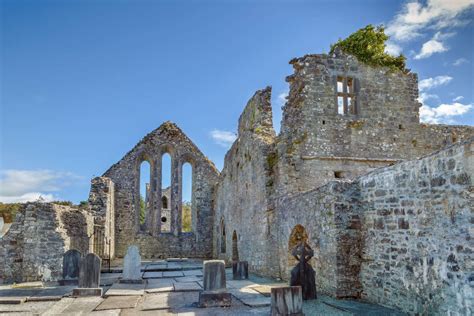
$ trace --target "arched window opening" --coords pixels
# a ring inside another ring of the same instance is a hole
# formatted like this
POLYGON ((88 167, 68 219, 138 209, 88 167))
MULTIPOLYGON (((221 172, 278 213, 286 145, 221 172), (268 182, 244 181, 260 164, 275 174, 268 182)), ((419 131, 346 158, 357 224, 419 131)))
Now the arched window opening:
POLYGON ((225 224, 223 218, 221 221, 221 232, 220 245, 220 249, 221 253, 226 253, 226 237, 225 224))
POLYGON ((238 243, 238 239, 236 231, 234 229, 232 239, 232 261, 236 261, 235 262, 239 261, 238 243))
POLYGON ((193 184, 192 171, 192 167, 190 163, 185 163, 182 167, 182 217, 181 215, 182 223, 182 232, 189 232, 193 231, 193 227, 192 204, 192 190, 193 184))
POLYGON ((305 229, 302 225, 298 224, 293 228, 289 239, 288 246, 288 265, 287 269, 288 273, 290 272, 292 268, 298 264, 298 261, 294 257, 292 254, 292 250, 301 242, 307 241, 308 239, 308 235, 305 229))
POLYGON ((140 173, 139 196, 139 218, 140 230, 143 231, 145 230, 146 220, 149 212, 150 206, 150 174, 151 168, 149 162, 145 160, 140 165, 140 173))
POLYGON ((161 232, 171 232, 171 209, 172 205, 171 196, 171 177, 172 163, 170 154, 166 153, 162 155, 162 175, 161 179, 162 179, 161 185, 162 191, 162 195, 161 200, 162 198, 161 218, 160 222, 161 228, 161 232))

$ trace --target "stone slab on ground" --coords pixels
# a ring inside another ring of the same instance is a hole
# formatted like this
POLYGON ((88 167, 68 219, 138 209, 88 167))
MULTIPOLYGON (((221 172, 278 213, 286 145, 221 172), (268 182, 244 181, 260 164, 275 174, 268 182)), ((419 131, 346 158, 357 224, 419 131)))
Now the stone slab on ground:
POLYGON ((250 288, 242 288, 240 289, 229 289, 229 292, 238 299, 246 305, 248 306, 255 307, 270 306, 271 302, 271 299, 250 288))
POLYGON ((143 302, 141 306, 141 310, 155 310, 175 308, 188 307, 192 306, 192 304, 198 301, 198 292, 171 292, 167 293, 163 293, 151 294, 146 295, 143 302))
POLYGON ((131 308, 135 308, 140 298, 140 296, 110 296, 112 297, 108 297, 98 305, 95 309, 97 311, 107 310, 122 309, 131 308))
POLYGON ((59 315, 63 315, 63 311, 70 305, 74 302, 75 298, 62 298, 61 300, 56 302, 46 311, 42 314, 42 316, 59 315))
POLYGON ((72 303, 70 304, 62 311, 61 315, 69 314, 80 315, 86 315, 92 312, 103 300, 103 298, 99 297, 79 297, 81 298, 77 298, 73 299, 72 303))
POLYGON ((145 271, 161 271, 166 270, 167 266, 165 262, 164 264, 150 264, 146 266, 145 271))
POLYGON ((144 294, 145 286, 147 284, 136 284, 118 283, 114 283, 107 291, 105 294, 105 297, 112 296, 134 296, 138 295, 139 296, 144 294))
POLYGON ((27 297, 25 296, 8 296, 4 297, 0 297, 0 305, 6 304, 10 305, 15 304, 21 304, 26 301, 27 297))
POLYGON ((156 272, 146 272, 143 274, 143 278, 145 279, 156 278, 162 278, 163 276, 163 272, 158 272, 154 271, 156 272))
POLYGON ((164 272, 163 273, 163 277, 165 278, 169 277, 173 278, 178 277, 182 277, 184 276, 183 272, 179 271, 166 271, 164 272))
POLYGON ((231 281, 227 281, 227 288, 232 289, 240 289, 246 287, 250 287, 260 285, 256 283, 249 280, 229 280, 231 281))
POLYGON ((177 291, 201 291, 202 289, 202 287, 196 282, 175 282, 174 285, 174 290, 177 291))
POLYGON ((100 282, 101 286, 108 285, 112 285, 112 284, 117 282, 118 281, 122 274, 120 273, 102 273, 100 277, 100 282))
POLYGON ((149 279, 147 284, 145 288, 145 292, 148 293, 152 293, 169 292, 174 291, 174 283, 172 279, 149 279))
POLYGON ((265 296, 270 297, 271 295, 271 288, 274 287, 280 287, 289 286, 285 283, 282 283, 280 284, 262 285, 258 284, 254 286, 248 286, 252 289, 256 291, 265 296))
POLYGON ((232 304, 232 295, 224 289, 214 291, 205 291, 199 292, 199 307, 203 308, 216 307, 230 307, 232 304))
POLYGON ((181 270, 183 268, 182 264, 178 263, 168 263, 167 266, 167 270, 181 270))
POLYGON ((90 315, 105 316, 120 316, 122 311, 121 309, 113 309, 109 310, 92 311, 90 314, 90 315))
POLYGON ((72 295, 74 297, 78 297, 97 296, 102 296, 103 292, 103 289, 101 288, 77 288, 73 290, 72 295))
POLYGON ((202 281, 202 279, 201 277, 191 276, 187 276, 183 277, 179 277, 175 278, 175 281, 178 282, 195 282, 202 281))
POLYGON ((202 270, 184 270, 183 272, 184 276, 191 276, 202 277, 203 275, 203 274, 202 270))
POLYGON ((62 296, 62 295, 60 296, 35 296, 29 297, 27 298, 27 302, 38 302, 53 301, 57 301, 61 300, 62 296))
POLYGON ((48 301, 44 302, 27 302, 20 304, 4 305, 0 305, 0 314, 12 315, 16 313, 23 315, 30 313, 34 315, 38 315, 45 312, 51 308, 57 302, 53 301, 48 301))

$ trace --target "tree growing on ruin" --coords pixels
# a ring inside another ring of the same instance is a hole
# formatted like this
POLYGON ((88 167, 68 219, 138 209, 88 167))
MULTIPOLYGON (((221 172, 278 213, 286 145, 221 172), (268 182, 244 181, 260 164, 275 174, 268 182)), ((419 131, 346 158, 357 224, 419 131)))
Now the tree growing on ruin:
POLYGON ((340 39, 334 44, 331 45, 330 54, 333 54, 337 48, 348 54, 355 56, 360 61, 372 66, 383 66, 388 67, 393 70, 398 70, 407 73, 411 70, 406 69, 406 57, 400 53, 399 56, 393 56, 385 52, 386 46, 386 42, 389 38, 389 36, 385 34, 383 25, 375 26, 369 24, 364 28, 360 29, 352 34, 344 40, 340 39))

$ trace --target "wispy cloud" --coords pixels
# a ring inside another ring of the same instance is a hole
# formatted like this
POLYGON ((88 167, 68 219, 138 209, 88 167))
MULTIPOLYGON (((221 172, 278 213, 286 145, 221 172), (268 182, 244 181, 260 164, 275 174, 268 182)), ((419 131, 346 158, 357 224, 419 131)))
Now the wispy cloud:
POLYGON ((465 98, 462 96, 458 96, 454 98, 453 101, 454 102, 460 101, 465 98))
POLYGON ((402 51, 402 47, 394 42, 389 41, 386 43, 385 52, 387 53, 394 56, 398 56, 402 51))
POLYGON ((442 76, 437 76, 433 78, 428 78, 420 81, 419 84, 419 89, 420 91, 424 91, 432 89, 436 87, 448 84, 453 78, 449 76, 444 75, 442 76))
POLYGON ((223 147, 228 148, 233 144, 237 137, 235 133, 228 131, 226 131, 215 129, 210 132, 210 136, 214 141, 217 144, 223 147))
POLYGON ((447 51, 449 49, 445 44, 443 41, 447 38, 448 38, 454 35, 456 33, 449 33, 443 34, 439 32, 437 32, 433 37, 432 39, 428 41, 423 44, 421 50, 418 54, 414 56, 414 59, 422 59, 427 58, 434 54, 435 53, 439 53, 447 51))
POLYGON ((453 123, 453 117, 463 115, 470 111, 474 106, 471 104, 463 104, 456 102, 449 104, 442 104, 436 107, 431 107, 424 104, 420 109, 420 121, 428 123, 453 123))
POLYGON ((75 181, 81 180, 82 178, 69 172, 61 172, 50 170, 26 170, 9 169, 0 172, 0 202, 21 202, 34 201, 38 200, 41 196, 44 201, 50 201, 58 198, 51 193, 53 192, 58 192, 70 185, 75 181))
POLYGON ((277 98, 277 101, 279 105, 280 106, 286 105, 285 104, 287 100, 287 96, 288 98, 289 93, 288 91, 284 91, 279 94, 277 98))
POLYGON ((434 94, 431 94, 423 92, 419 95, 418 101, 424 104, 427 100, 432 99, 439 99, 438 95, 434 94))
POLYGON ((459 66, 470 62, 466 59, 464 58, 460 58, 456 60, 455 60, 452 65, 455 66, 459 66))
POLYGON ((472 8, 474 4, 473 0, 428 0, 426 4, 416 1, 408 1, 403 7, 400 13, 396 15, 394 19, 387 25, 387 33, 394 39, 398 41, 408 41, 421 36, 426 29, 431 29, 440 30, 446 28, 452 28, 458 26, 466 25, 466 20, 463 14, 472 8))

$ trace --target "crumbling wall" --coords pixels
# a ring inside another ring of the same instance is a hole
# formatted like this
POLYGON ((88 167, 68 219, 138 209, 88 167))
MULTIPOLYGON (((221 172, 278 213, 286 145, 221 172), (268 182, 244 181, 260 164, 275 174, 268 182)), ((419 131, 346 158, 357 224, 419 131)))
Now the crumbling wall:
POLYGON ((0 279, 7 283, 16 282, 35 281, 39 280, 46 281, 58 280, 62 274, 62 257, 64 252, 73 248, 85 253, 89 252, 89 238, 93 221, 91 216, 88 212, 65 206, 41 202, 23 204, 8 232, 0 240, 0 279))
POLYGON ((354 189, 351 183, 334 181, 316 189, 280 198, 277 205, 278 224, 277 228, 279 237, 278 250, 274 256, 279 258, 281 276, 284 280, 289 280, 291 270, 296 264, 291 255, 291 245, 290 241, 292 232, 297 225, 301 225, 305 230, 308 236, 308 243, 314 251, 315 255, 310 262, 316 272, 316 285, 318 291, 337 297, 358 297, 361 289, 358 275, 360 264, 357 260, 361 251, 360 222, 360 209, 358 203, 353 199, 354 189))
POLYGON ((219 173, 213 164, 207 159, 184 133, 174 123, 166 122, 145 137, 128 153, 118 162, 111 167, 103 176, 109 178, 114 183, 115 201, 115 250, 117 256, 123 256, 128 246, 134 244, 139 246, 141 254, 144 258, 159 257, 212 257, 212 226, 214 218, 214 214, 212 206, 213 188, 217 182, 219 173), (170 233, 161 232, 160 222, 162 205, 161 171, 162 156, 165 152, 170 154, 172 162, 171 174, 170 233), (182 167, 184 163, 191 163, 193 172, 192 203, 192 232, 181 232, 182 195, 182 167), (148 198, 149 210, 146 215, 144 229, 140 228, 139 218, 140 206, 139 184, 140 178, 140 164, 145 160, 149 162, 151 167, 150 194, 148 198))
POLYGON ((226 155, 224 165, 216 192, 216 214, 214 222, 214 249, 216 257, 232 261, 233 253, 237 249, 240 260, 249 261, 249 268, 252 272, 272 276, 279 275, 278 263, 273 254, 276 249, 277 231, 274 205, 271 199, 274 183, 274 172, 275 158, 274 147, 275 133, 272 126, 272 116, 270 100, 271 96, 271 88, 266 88, 255 93, 248 103, 239 120, 238 138, 226 155), (225 236, 222 235, 225 225, 225 236), (235 232, 237 241, 233 237, 235 232))
POLYGON ((278 187, 279 194, 310 190, 336 178, 354 178, 380 167, 394 164, 399 161, 423 156, 453 143, 474 136, 474 128, 465 126, 430 125, 419 123, 418 83, 416 74, 407 74, 391 71, 387 68, 374 68, 359 62, 352 56, 339 52, 333 55, 308 55, 290 61, 296 71, 286 79, 290 84, 288 101, 283 108, 283 116, 281 130, 278 141, 278 160, 279 164, 278 187), (338 115, 337 96, 337 76, 354 79, 354 91, 357 114, 338 115))
POLYGON ((94 225, 93 240, 92 244, 94 253, 103 258, 103 259, 114 258, 115 254, 115 207, 114 203, 115 197, 114 184, 110 178, 104 177, 97 177, 91 180, 91 188, 88 203, 94 219, 94 225))
POLYGON ((364 208, 364 218, 363 227, 365 243, 360 276, 363 287, 363 297, 377 303, 397 307, 412 314, 468 315, 474 313, 474 292, 472 286, 473 256, 474 248, 472 244, 472 216, 474 209, 473 183, 474 167, 474 138, 465 143, 453 146, 418 160, 409 161, 375 171, 358 179, 356 185, 360 185, 360 199, 364 208))

